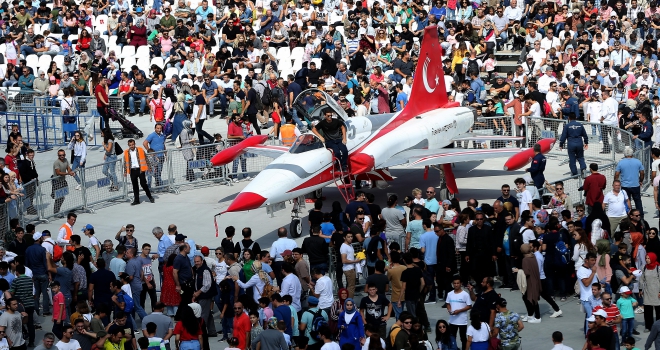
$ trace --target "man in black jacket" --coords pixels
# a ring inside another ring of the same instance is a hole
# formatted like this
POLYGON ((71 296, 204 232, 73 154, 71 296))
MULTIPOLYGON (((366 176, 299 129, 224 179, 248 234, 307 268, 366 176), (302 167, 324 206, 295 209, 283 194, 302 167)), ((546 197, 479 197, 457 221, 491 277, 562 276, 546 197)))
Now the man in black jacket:
POLYGON ((310 270, 318 269, 325 274, 328 272, 329 250, 328 243, 326 243, 325 239, 320 237, 321 230, 320 226, 314 226, 312 229, 311 236, 306 238, 303 240, 302 249, 304 253, 308 256, 310 266, 310 270))
POLYGON ((19 163, 19 170, 20 176, 25 188, 26 196, 23 202, 27 201, 30 205, 26 208, 28 215, 36 215, 38 211, 34 208, 33 204, 37 186, 39 184, 36 182, 30 184, 30 181, 37 179, 38 181, 38 175, 36 165, 34 161, 35 152, 31 149, 28 149, 26 154, 27 158, 19 163))
POLYGON ((513 214, 509 212, 504 212, 502 215, 507 225, 504 232, 504 241, 508 242, 504 247, 503 253, 504 267, 505 284, 513 290, 519 290, 517 283, 516 278, 513 272, 513 268, 522 268, 522 258, 520 250, 521 245, 523 244, 520 225, 516 222, 513 214))
POLYGON ((438 288, 438 296, 442 299, 444 290, 445 294, 445 301, 447 296, 452 290, 452 277, 457 269, 455 244, 453 238, 446 233, 441 223, 436 222, 434 224, 434 231, 439 238, 437 243, 436 254, 437 258, 436 271, 436 281, 438 288))
POLYGON ((484 224, 485 216, 483 212, 476 212, 474 221, 475 223, 468 231, 465 262, 470 264, 471 268, 471 274, 475 281, 482 281, 484 277, 494 277, 494 269, 493 262, 497 261, 496 249, 496 245, 493 239, 492 227, 484 224))

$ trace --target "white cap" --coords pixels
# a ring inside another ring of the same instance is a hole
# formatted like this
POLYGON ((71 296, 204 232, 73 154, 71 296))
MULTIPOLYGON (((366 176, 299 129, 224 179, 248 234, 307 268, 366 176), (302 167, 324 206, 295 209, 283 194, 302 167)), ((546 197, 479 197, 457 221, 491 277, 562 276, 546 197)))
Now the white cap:
POLYGON ((592 69, 590 72, 590 76, 594 77, 597 76, 598 73, 597 72, 595 69, 592 69))
POLYGON ((619 290, 619 293, 624 294, 632 294, 631 290, 626 286, 622 286, 619 290))
POLYGON ((42 233, 40 232, 35 232, 33 235, 33 240, 36 241, 42 237, 42 233))
POLYGON ((586 319, 588 323, 589 322, 593 322, 591 323, 595 322, 595 316, 592 315, 586 319))
POLYGON ((598 310, 591 315, 596 316, 600 316, 604 318, 607 318, 608 316, 606 311, 602 309, 600 309, 598 310))

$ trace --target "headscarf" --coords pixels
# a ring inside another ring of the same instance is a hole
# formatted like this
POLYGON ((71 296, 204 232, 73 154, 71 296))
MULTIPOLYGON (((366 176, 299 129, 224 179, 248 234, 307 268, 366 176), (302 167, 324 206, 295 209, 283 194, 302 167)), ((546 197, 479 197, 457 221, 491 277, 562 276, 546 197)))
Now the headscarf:
POLYGON ((277 330, 278 329, 277 327, 278 321, 276 317, 270 317, 268 321, 268 328, 277 330))
POLYGON ((577 66, 579 62, 579 60, 573 61, 572 62, 572 58, 578 58, 578 55, 576 53, 572 53, 570 56, 571 60, 570 62, 573 67, 577 66))
POLYGON ((632 249, 633 250, 631 256, 634 259, 636 259, 639 247, 643 241, 644 237, 643 236, 640 232, 630 232, 632 249))
POLYGON ((343 291, 344 293, 344 290, 347 294, 348 296, 348 290, 345 288, 340 288, 337 295, 339 299, 340 303, 342 306, 342 308, 344 304, 346 299, 342 299, 341 296, 343 291))
POLYGON ((657 255, 656 256, 656 257, 660 255, 660 239, 657 234, 654 238, 647 237, 647 243, 645 247, 647 252, 652 252, 657 255))
POLYGON ((102 59, 103 55, 103 52, 101 50, 97 50, 95 53, 95 56, 100 56, 102 59))
POLYGON ((192 123, 190 120, 187 119, 182 122, 182 124, 184 129, 190 134, 192 134, 193 131, 191 127, 192 123))
POLYGON ((606 256, 609 254, 610 250, 610 245, 609 240, 605 239, 599 239, 596 243, 596 249, 599 256, 600 254, 600 258, 598 262, 598 266, 605 267, 606 265, 606 256))
POLYGON ((531 245, 529 244, 523 244, 522 246, 521 244, 520 250, 523 255, 523 256, 527 256, 531 255, 531 245))
POLYGON ((545 210, 540 210, 537 214, 537 218, 539 221, 541 225, 539 226, 544 227, 547 225, 547 224, 549 220, 549 216, 547 211, 545 210))
POLYGON ((655 253, 649 252, 646 254, 650 261, 650 263, 646 264, 646 269, 649 270, 655 270, 659 265, 657 262, 657 257, 655 253))
MULTIPOLYGON (((265 271, 263 270, 261 261, 256 260, 258 261, 254 261, 251 267, 252 271, 254 275, 258 275, 261 280, 266 284, 270 283, 270 281, 265 271)), ((182 123, 184 123, 184 128, 186 122, 191 122, 188 120, 186 120, 182 123)))
POLYGON ((202 309, 199 303, 191 303, 187 305, 192 309, 194 314, 196 318, 200 318, 201 316, 202 309))
POLYGON ((142 19, 138 19, 136 23, 137 26, 140 27, 144 24, 144 20, 142 19))
POLYGON ((610 228, 609 220, 602 207, 602 202, 596 202, 592 207, 591 214, 587 217, 584 228, 588 236, 588 237, 592 237, 592 224, 594 220, 599 219, 602 224, 601 226, 603 230, 609 233, 611 236, 612 232, 610 228))
POLYGON ((344 304, 344 312, 347 314, 352 314, 356 312, 357 308, 353 299, 352 298, 348 298, 344 301, 343 306, 344 304), (346 305, 347 301, 348 303, 349 301, 353 303, 353 306, 351 311, 347 310, 346 305))

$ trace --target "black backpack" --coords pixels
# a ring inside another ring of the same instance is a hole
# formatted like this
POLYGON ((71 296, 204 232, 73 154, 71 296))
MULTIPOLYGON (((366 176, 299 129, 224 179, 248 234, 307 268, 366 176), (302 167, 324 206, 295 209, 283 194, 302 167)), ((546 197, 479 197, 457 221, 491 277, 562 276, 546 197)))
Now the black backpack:
POLYGON ((123 150, 119 143, 115 141, 114 143, 115 153, 116 155, 120 155, 123 154, 123 150))
MULTIPOLYGON (((242 240, 238 242, 239 246, 241 249, 240 254, 239 252, 238 262, 241 263, 245 262, 245 261, 243 254, 244 250, 245 252, 245 248, 243 244, 242 240)), ((249 249, 251 252, 256 241, 253 241, 251 245, 246 249, 249 249)))
POLYGON ((319 309, 314 313, 308 310, 306 312, 312 313, 313 317, 310 327, 310 336, 315 340, 320 340, 319 329, 323 326, 328 326, 328 322, 323 316, 323 309, 319 309))
MULTIPOLYGON (((267 106, 271 105, 272 99, 272 92, 270 88, 268 87, 264 87, 262 96, 261 97, 261 102, 263 106, 267 106)), ((264 84, 259 83, 262 85, 264 84)))
POLYGON ((476 59, 474 60, 468 59, 468 61, 466 73, 467 76, 470 76, 470 73, 475 72, 478 74, 479 74, 479 67, 476 59))
POLYGON ((277 101, 280 107, 284 108, 286 103, 285 100, 285 96, 284 92, 281 88, 276 86, 276 87, 271 90, 271 102, 273 102, 277 101))
POLYGON ((383 246, 382 242, 382 238, 378 235, 374 236, 373 235, 368 245, 366 250, 368 261, 372 262, 378 260, 378 244, 381 243, 381 246, 383 246))

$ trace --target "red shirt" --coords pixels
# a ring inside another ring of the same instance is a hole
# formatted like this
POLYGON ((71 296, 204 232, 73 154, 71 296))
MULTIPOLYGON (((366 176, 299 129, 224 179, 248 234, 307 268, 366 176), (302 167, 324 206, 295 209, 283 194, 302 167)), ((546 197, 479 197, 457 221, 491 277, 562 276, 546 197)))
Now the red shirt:
POLYGON ((246 336, 246 332, 251 332, 251 324, 248 315, 244 312, 242 312, 241 315, 234 317, 233 330, 233 336, 237 338, 239 341, 237 348, 242 349, 247 349, 246 340, 247 342, 246 336))
MULTIPOLYGON (((235 122, 231 122, 228 126, 228 130, 227 135, 230 136, 243 136, 243 129, 239 124, 238 126, 235 122)), ((234 140, 235 143, 238 140, 234 140)))
MULTIPOLYGON (((620 314, 620 312, 617 306, 613 304, 611 304, 611 306, 606 308, 602 306, 596 306, 592 311, 592 313, 597 311, 601 309, 605 310, 608 316, 607 315, 606 321, 610 322, 611 321, 615 320, 620 314)), ((612 324, 611 327, 616 336, 617 331, 617 327, 616 324, 612 324)))
POLYGON ((99 96, 103 97, 104 101, 108 102, 108 98, 107 93, 105 88, 99 84, 97 84, 94 90, 94 93, 97 100, 97 107, 103 107, 107 104, 103 104, 100 99, 99 96))
POLYGON ((594 203, 598 202, 602 203, 604 198, 603 191, 606 187, 606 177, 600 173, 596 173, 588 176, 585 180, 583 186, 584 191, 586 198, 585 203, 590 206, 594 206, 594 203))
POLYGON ((183 323, 181 322, 177 322, 173 331, 173 334, 178 335, 180 335, 180 341, 197 340, 198 340, 198 336, 202 334, 202 330, 198 328, 198 334, 194 335, 190 334, 184 326, 183 328, 183 323))

